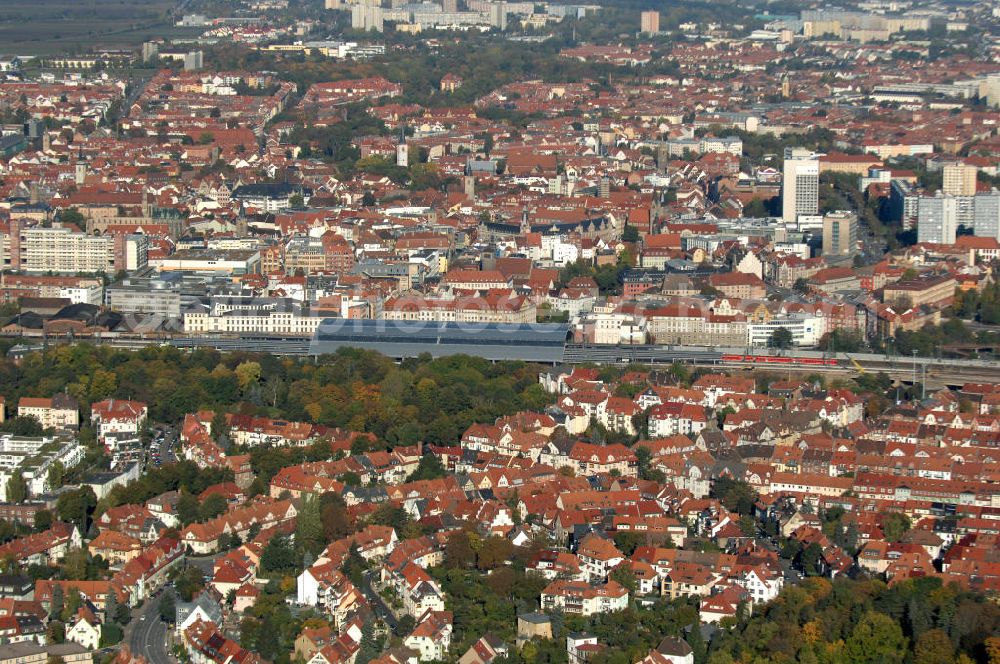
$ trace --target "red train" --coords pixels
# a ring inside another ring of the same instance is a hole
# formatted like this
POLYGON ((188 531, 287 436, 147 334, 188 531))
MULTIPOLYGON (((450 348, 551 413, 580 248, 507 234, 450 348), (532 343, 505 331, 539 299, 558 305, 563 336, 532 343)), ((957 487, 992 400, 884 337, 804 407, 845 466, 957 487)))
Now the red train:
POLYGON ((721 358, 722 362, 739 362, 744 363, 767 364, 811 366, 838 366, 839 363, 837 359, 829 358, 807 358, 764 355, 747 355, 723 354, 721 358))

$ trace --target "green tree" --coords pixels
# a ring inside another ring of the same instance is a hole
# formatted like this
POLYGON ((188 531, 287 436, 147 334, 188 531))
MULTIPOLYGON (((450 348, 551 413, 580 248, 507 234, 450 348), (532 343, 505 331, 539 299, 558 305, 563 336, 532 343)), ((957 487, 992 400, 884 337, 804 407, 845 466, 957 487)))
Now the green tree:
POLYGON ((695 664, 705 664, 707 657, 707 648, 701 632, 699 621, 695 620, 686 636, 686 640, 691 648, 693 657, 695 664))
POLYGON ((239 388, 245 393, 250 387, 259 383, 262 371, 260 363, 255 361, 245 361, 238 365, 235 370, 239 388))
POLYGON ((888 512, 884 514, 882 522, 882 529, 887 541, 892 542, 897 542, 910 528, 910 520, 905 514, 898 512, 888 512))
POLYGON ((363 622, 361 639, 358 652, 355 660, 355 664, 367 664, 379 656, 381 649, 379 642, 374 633, 374 622, 370 620, 363 622))
POLYGON ((320 519, 322 526, 324 538, 328 543, 343 538, 352 533, 351 523, 347 513, 347 505, 339 494, 328 492, 320 495, 320 519))
POLYGON ((777 327, 771 334, 768 341, 768 346, 772 348, 786 349, 791 347, 793 343, 793 337, 792 333, 789 329, 782 327, 777 327))
POLYGON ((116 645, 121 642, 124 634, 122 627, 114 623, 107 624, 107 623, 102 626, 100 642, 100 646, 104 648, 116 645))
POLYGON ((954 647, 946 632, 940 629, 930 629, 918 635, 914 648, 913 664, 948 664, 954 661, 954 647))
POLYGON ((86 486, 74 491, 70 491, 62 494, 57 501, 56 510, 57 514, 61 520, 75 524, 82 534, 88 533, 89 519, 98 503, 92 487, 86 486))
POLYGON ((341 482, 347 487, 359 487, 363 485, 361 478, 356 472, 349 471, 337 476, 336 479, 341 482))
POLYGON ((469 534, 466 530, 460 530, 453 533, 449 536, 444 550, 445 566, 451 569, 470 569, 475 565, 476 559, 476 551, 473 549, 469 534))
POLYGON ((65 476, 65 468, 61 461, 56 460, 50 467, 48 475, 48 483, 51 488, 55 489, 60 487, 63 485, 65 476))
POLYGON ((222 437, 228 434, 228 425, 225 411, 220 410, 216 410, 211 421, 211 434, 214 440, 218 442, 222 437))
POLYGON ((43 435, 44 431, 38 419, 33 416, 16 416, 0 424, 0 431, 20 436, 39 436, 43 435))
POLYGON ((75 588, 70 588, 66 595, 65 605, 62 614, 62 620, 67 623, 72 619, 83 604, 83 598, 81 592, 75 588))
POLYGON ((65 624, 60 620, 52 619, 48 624, 46 631, 46 637, 50 643, 63 643, 65 640, 65 624))
POLYGON ((844 646, 844 652, 851 664, 890 664, 894 662, 903 662, 907 653, 907 641, 899 624, 885 614, 869 610, 862 618, 852 631, 844 646))
POLYGON ((108 593, 105 601, 104 618, 105 622, 112 622, 116 620, 119 603, 118 603, 116 594, 113 592, 108 593))
POLYGON ((50 620, 57 618, 62 614, 64 607, 64 592, 61 584, 55 584, 52 590, 49 615, 50 620))
POLYGON ((417 468, 409 477, 408 481, 437 479, 445 477, 447 473, 439 458, 435 455, 431 454, 424 454, 421 458, 417 468))
POLYGON ((726 477, 722 477, 712 481, 711 496, 718 498, 727 509, 742 515, 750 515, 759 497, 757 493, 750 484, 744 481, 726 477))
POLYGON ((622 531, 614 535, 614 542, 617 547, 625 556, 629 557, 639 546, 643 546, 647 543, 644 535, 636 532, 622 531))
POLYGON ((325 546, 326 542, 321 516, 319 500, 316 496, 304 493, 296 517, 295 542, 301 553, 319 554, 325 546))
POLYGON ((43 509, 35 513, 35 530, 38 532, 46 531, 52 527, 53 517, 52 513, 48 510, 43 509))
POLYGON ((201 504, 196 496, 183 488, 178 498, 177 506, 176 506, 178 518, 183 525, 187 525, 198 521, 201 511, 201 504))
POLYGON ((610 573, 609 578, 615 581, 628 590, 630 594, 634 595, 638 586, 634 572, 625 564, 620 564, 610 573))
POLYGON ((225 497, 220 494, 211 494, 204 499, 198 506, 198 516, 200 521, 207 521, 223 514, 225 514, 228 508, 228 502, 225 497))
POLYGON ((295 551, 288 537, 281 535, 274 535, 265 547, 261 555, 261 566, 264 572, 287 572, 295 569, 296 565, 296 558, 295 551))
POLYGON ((799 556, 799 564, 803 571, 808 575, 819 575, 821 572, 822 549, 816 542, 812 542, 802 550, 799 556))
POLYGON ((174 586, 180 599, 185 602, 191 602, 196 594, 204 588, 204 578, 201 571, 195 567, 190 567, 178 573, 174 581, 174 586))
POLYGON ((407 614, 402 616, 398 622, 395 630, 397 635, 403 637, 407 636, 412 633, 416 625, 416 622, 413 616, 407 614))
POLYGON ((176 598, 173 590, 167 589, 164 593, 159 602, 158 611, 159 616, 162 621, 169 624, 173 624, 176 616, 176 598))
POLYGON ((86 222, 86 218, 75 206, 61 211, 58 216, 60 221, 67 224, 71 224, 81 228, 85 226, 86 222))
POLYGON ((27 484, 20 472, 15 472, 10 478, 7 483, 6 492, 6 501, 12 503, 21 503, 25 501, 27 497, 28 489, 27 484))

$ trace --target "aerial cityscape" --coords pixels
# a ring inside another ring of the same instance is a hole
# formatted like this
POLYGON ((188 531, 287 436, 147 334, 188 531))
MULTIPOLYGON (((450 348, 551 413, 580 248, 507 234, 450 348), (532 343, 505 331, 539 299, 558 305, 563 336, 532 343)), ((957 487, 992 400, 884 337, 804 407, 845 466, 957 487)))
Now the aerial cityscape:
POLYGON ((0 664, 1000 664, 1000 5, 994 0, 531 0, 0 0, 0 664))

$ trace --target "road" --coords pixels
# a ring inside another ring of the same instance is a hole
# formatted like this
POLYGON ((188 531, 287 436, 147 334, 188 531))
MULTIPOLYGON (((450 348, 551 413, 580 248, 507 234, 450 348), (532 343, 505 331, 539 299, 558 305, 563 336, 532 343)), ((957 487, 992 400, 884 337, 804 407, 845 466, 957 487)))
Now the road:
POLYGON ((159 598, 149 598, 133 617, 132 622, 127 626, 124 641, 134 655, 142 655, 152 664, 176 664, 176 660, 169 654, 166 643, 168 626, 159 619, 159 598))
POLYGON ((374 613, 384 621, 394 633, 397 627, 398 622, 390 609, 379 594, 374 590, 371 584, 372 571, 364 570, 363 577, 362 592, 366 597, 374 613))
POLYGON ((163 424, 158 424, 153 427, 153 439, 150 444, 147 457, 147 469, 149 466, 158 467, 164 463, 169 464, 177 461, 175 450, 177 446, 179 433, 175 427, 163 424))
POLYGON ((213 574, 215 562, 220 558, 224 556, 227 552, 221 552, 210 556, 200 557, 191 556, 191 555, 186 556, 185 561, 187 567, 194 567, 202 571, 204 575, 209 576, 213 574))

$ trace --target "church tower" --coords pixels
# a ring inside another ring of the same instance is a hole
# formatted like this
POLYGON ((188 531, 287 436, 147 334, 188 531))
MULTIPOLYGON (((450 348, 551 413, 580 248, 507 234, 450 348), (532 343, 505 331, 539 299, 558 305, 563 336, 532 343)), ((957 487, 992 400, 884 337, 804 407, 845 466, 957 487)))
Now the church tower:
POLYGON ((397 146, 396 157, 396 165, 400 167, 407 168, 409 167, 409 151, 407 141, 406 143, 405 129, 401 127, 399 141, 397 146))

